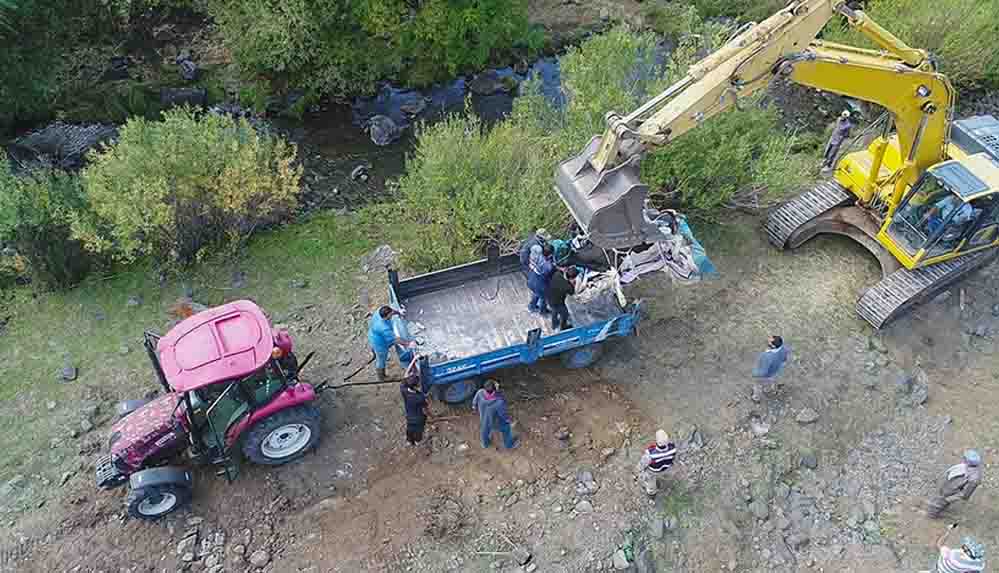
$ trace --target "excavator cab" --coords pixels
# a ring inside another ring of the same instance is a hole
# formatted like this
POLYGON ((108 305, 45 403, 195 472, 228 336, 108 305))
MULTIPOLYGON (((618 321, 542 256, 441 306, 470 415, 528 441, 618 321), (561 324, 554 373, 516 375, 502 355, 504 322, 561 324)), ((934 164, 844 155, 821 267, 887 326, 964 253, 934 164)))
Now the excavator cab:
POLYGON ((893 245, 899 248, 919 266, 946 260, 968 252, 995 245, 999 239, 999 191, 993 190, 958 161, 948 161, 928 170, 908 194, 885 227, 885 238, 889 240, 889 248, 893 245))

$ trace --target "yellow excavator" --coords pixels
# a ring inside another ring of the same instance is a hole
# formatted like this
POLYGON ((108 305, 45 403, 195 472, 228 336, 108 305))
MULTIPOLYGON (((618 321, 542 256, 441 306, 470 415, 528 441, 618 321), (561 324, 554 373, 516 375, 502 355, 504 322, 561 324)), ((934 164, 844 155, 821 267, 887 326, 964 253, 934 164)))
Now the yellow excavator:
POLYGON ((664 145, 766 86, 773 78, 784 77, 802 85, 877 104, 890 112, 882 132, 865 149, 845 154, 836 165, 833 178, 770 211, 765 227, 770 242, 779 249, 795 248, 820 232, 848 235, 870 250, 881 263, 884 278, 860 297, 856 310, 877 329, 996 257, 999 245, 999 121, 988 115, 953 121, 956 92, 927 51, 912 48, 843 0, 794 0, 764 22, 744 26, 725 45, 689 68, 686 76, 625 117, 608 112, 606 133, 593 138, 582 153, 561 163, 556 170, 556 189, 591 243, 605 249, 625 249, 659 240, 662 232, 650 215, 647 186, 639 180, 639 160, 648 147, 664 145), (838 14, 881 49, 873 50, 815 40, 818 32, 838 14))

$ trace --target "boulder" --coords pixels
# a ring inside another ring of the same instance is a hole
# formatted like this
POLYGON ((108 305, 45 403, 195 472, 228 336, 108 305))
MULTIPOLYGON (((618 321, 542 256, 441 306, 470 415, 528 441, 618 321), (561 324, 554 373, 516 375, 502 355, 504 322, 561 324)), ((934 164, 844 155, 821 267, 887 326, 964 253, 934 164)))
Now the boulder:
POLYGON ((367 128, 372 142, 379 146, 385 146, 390 144, 396 140, 401 136, 401 129, 390 117, 383 115, 376 115, 367 121, 367 128))
POLYGON ((819 415, 814 409, 806 407, 800 411, 796 417, 796 422, 803 424, 810 424, 815 422, 819 419, 819 415))
POLYGON ((475 77, 468 85, 469 90, 477 95, 484 96, 492 95, 498 93, 508 93, 515 90, 519 83, 515 78, 507 76, 501 76, 496 70, 487 70, 475 76, 475 77))
POLYGON ((801 452, 801 456, 800 461, 801 466, 810 469, 816 469, 818 464, 817 455, 814 450, 806 449, 801 452))

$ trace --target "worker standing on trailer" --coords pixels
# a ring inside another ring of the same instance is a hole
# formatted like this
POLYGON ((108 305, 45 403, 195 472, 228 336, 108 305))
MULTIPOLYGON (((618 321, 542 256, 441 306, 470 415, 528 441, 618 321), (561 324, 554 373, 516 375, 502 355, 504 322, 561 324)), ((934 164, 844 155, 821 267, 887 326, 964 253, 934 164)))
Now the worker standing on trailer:
POLYGON ((772 335, 768 339, 768 348, 759 355, 756 366, 753 371, 754 384, 752 390, 751 399, 755 402, 759 402, 763 392, 777 388, 776 380, 786 364, 789 352, 781 336, 772 335))
POLYGON ((546 292, 554 270, 554 266, 550 259, 553 250, 550 245, 541 246, 535 244, 531 249, 527 282, 529 288, 532 294, 528 307, 529 312, 544 314, 549 312, 546 296, 546 292))
POLYGON ((519 253, 520 266, 526 275, 529 271, 531 248, 536 245, 542 248, 550 242, 550 235, 544 228, 538 228, 533 235, 522 243, 519 253))
POLYGON ((386 380, 386 370, 389 351, 394 347, 399 358, 401 365, 405 369, 412 360, 413 356, 412 349, 415 345, 414 341, 406 340, 396 333, 392 320, 393 316, 400 315, 398 311, 386 305, 379 308, 377 312, 373 313, 369 322, 368 339, 376 358, 376 369, 378 380, 386 380))
POLYGON ((837 120, 830 139, 825 148, 823 157, 822 172, 825 173, 831 171, 835 165, 836 160, 843 142, 849 137, 853 125, 850 119, 850 112, 845 109, 837 120))
POLYGON ((672 467, 675 461, 677 450, 675 444, 670 441, 669 436, 664 430, 660 429, 656 432, 655 442, 647 447, 643 452, 638 465, 638 478, 644 491, 650 498, 654 498, 659 491, 658 476, 672 467))
POLYGON ((949 467, 943 476, 936 495, 931 496, 928 504, 927 515, 932 518, 937 518, 953 501, 960 500, 969 501, 982 479, 982 462, 980 454, 975 450, 964 451, 962 462, 949 467))
POLYGON ((960 547, 952 548, 944 545, 951 532, 957 527, 958 523, 953 523, 947 529, 937 540, 939 554, 934 573, 974 573, 984 571, 985 561, 984 562, 985 553, 984 546, 968 535, 962 538, 960 547))
POLYGON ((552 329, 557 331, 572 328, 569 312, 566 303, 567 296, 575 294, 575 282, 578 272, 574 266, 562 271, 555 271, 547 288, 546 296, 552 312, 552 329))

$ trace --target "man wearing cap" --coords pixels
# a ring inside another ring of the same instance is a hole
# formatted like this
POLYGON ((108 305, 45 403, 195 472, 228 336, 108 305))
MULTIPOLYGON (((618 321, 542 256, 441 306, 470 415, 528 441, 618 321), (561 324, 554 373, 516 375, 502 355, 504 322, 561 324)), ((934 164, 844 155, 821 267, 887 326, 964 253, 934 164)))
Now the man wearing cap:
POLYGON ((676 456, 676 447, 670 440, 668 435, 664 430, 660 429, 656 431, 655 443, 649 445, 643 452, 638 465, 638 478, 646 494, 652 498, 659 492, 658 475, 669 469, 674 463, 676 456))
POLYGON ((982 460, 977 450, 968 450, 964 452, 962 462, 951 466, 944 474, 937 494, 931 497, 928 504, 927 515, 932 518, 938 518, 953 501, 960 500, 968 501, 981 481, 982 477, 982 460))
POLYGON ((984 559, 985 555, 984 546, 968 535, 962 538, 960 547, 952 548, 944 545, 946 540, 957 524, 953 523, 937 540, 939 555, 935 569, 936 573, 971 573, 983 571, 985 564, 984 559))
POLYGON ((823 157, 822 172, 828 172, 832 170, 838 157, 840 148, 842 144, 849 136, 853 126, 850 120, 850 112, 844 110, 836 122, 830 139, 825 148, 823 157))
POLYGON ((784 368, 789 356, 789 350, 781 336, 771 335, 768 339, 766 350, 760 353, 752 373, 754 380, 751 396, 752 402, 759 402, 763 393, 772 389, 775 394, 777 390, 776 380, 784 368))
POLYGON ((416 345, 415 341, 406 339, 397 334, 393 321, 393 317, 401 315, 398 311, 387 305, 381 307, 373 313, 369 322, 368 339, 376 358, 376 371, 378 380, 385 380, 388 356, 391 349, 395 347, 401 366, 405 369, 413 358, 413 349, 416 345))
POLYGON ((526 276, 529 272, 530 258, 531 248, 536 245, 543 248, 550 242, 550 236, 544 228, 538 228, 533 235, 522 243, 519 253, 519 258, 522 269, 526 276))

